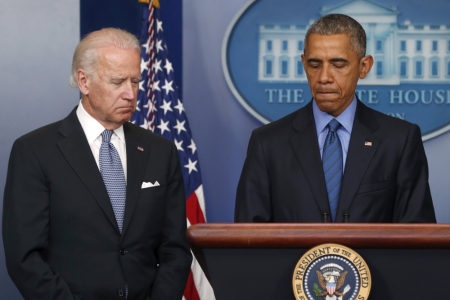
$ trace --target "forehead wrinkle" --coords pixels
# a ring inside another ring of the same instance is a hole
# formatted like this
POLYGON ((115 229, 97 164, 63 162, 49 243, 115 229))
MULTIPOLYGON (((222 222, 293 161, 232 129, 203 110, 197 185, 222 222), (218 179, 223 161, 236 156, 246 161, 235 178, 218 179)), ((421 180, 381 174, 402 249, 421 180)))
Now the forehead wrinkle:
POLYGON ((115 47, 104 47, 98 49, 98 62, 100 62, 105 65, 106 65, 112 69, 113 68, 117 69, 121 69, 126 66, 123 64, 126 64, 122 61, 122 57, 127 51, 128 53, 127 49, 123 49, 115 47))
POLYGON ((111 81, 115 80, 119 80, 123 81, 128 79, 129 77, 131 80, 136 79, 137 79, 141 80, 141 76, 140 72, 135 76, 132 74, 127 74, 129 70, 128 70, 123 66, 121 64, 117 64, 109 60, 105 59, 104 58, 103 63, 99 64, 99 69, 98 67, 97 71, 101 71, 104 77, 111 81))
POLYGON ((141 79, 140 64, 139 66, 140 60, 135 61, 136 65, 134 65, 134 62, 130 62, 128 58, 133 55, 138 55, 135 57, 139 57, 139 52, 133 52, 128 49, 123 49, 115 47, 104 47, 97 50, 99 55, 98 56, 96 72, 107 81, 110 82, 118 81, 122 82, 126 80, 134 81, 135 80, 140 81, 141 79), (123 58, 127 56, 127 59, 123 58))

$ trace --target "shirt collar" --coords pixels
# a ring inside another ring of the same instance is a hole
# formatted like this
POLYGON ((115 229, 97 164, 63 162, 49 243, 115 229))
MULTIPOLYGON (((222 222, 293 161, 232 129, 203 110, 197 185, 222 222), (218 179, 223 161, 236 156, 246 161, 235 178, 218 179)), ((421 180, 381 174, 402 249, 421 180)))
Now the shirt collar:
POLYGON ((324 130, 327 125, 333 118, 337 119, 342 126, 347 132, 351 134, 353 125, 353 123, 357 105, 356 96, 354 96, 353 100, 347 108, 338 116, 336 118, 329 114, 320 110, 316 103, 313 99, 313 113, 316 125, 317 135, 324 130))
MULTIPOLYGON (((101 124, 88 113, 87 113, 82 104, 81 100, 80 100, 76 113, 88 141, 88 144, 91 145, 101 134, 105 129, 101 124)), ((124 134, 123 125, 113 131, 119 138, 125 144, 125 138, 124 134)))

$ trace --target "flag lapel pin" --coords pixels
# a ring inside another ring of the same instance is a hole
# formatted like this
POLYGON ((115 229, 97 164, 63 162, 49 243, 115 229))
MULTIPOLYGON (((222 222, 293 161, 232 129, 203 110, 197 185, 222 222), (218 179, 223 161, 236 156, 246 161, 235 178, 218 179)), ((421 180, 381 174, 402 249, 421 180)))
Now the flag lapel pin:
POLYGON ((372 146, 372 142, 367 141, 363 144, 366 146, 372 146))
POLYGON ((140 151, 144 151, 144 148, 139 146, 136 148, 140 151))

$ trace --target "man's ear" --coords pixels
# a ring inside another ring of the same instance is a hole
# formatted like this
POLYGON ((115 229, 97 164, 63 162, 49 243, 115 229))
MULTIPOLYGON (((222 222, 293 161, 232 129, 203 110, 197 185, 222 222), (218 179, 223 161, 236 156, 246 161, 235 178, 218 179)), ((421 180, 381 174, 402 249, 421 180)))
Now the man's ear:
POLYGON ((89 93, 89 86, 90 80, 88 76, 84 70, 83 69, 79 69, 77 72, 77 77, 78 87, 80 91, 83 95, 88 95, 89 93))
POLYGON ((368 56, 364 56, 360 61, 359 66, 360 69, 359 78, 364 79, 370 71, 373 65, 374 61, 372 56, 370 55, 366 55, 368 56))

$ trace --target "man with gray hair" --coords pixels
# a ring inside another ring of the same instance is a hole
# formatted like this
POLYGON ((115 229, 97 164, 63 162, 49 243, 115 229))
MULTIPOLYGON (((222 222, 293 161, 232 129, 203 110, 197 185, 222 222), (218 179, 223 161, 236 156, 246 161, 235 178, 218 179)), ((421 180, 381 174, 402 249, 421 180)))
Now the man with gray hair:
POLYGON ((302 61, 313 98, 306 106, 279 120, 255 130, 252 134, 237 191, 235 222, 432 222, 436 221, 428 180, 428 168, 420 131, 417 125, 385 115, 367 107, 356 97, 355 92, 358 80, 366 77, 373 64, 373 57, 365 54, 366 36, 363 27, 355 20, 348 16, 340 14, 330 14, 322 17, 312 24, 306 34, 302 61))
POLYGON ((7 268, 12 279, 25 299, 109 299, 181 299, 189 272, 192 258, 185 235, 186 225, 184 186, 176 148, 172 142, 128 122, 135 110, 140 79, 140 44, 133 35, 120 29, 107 28, 89 34, 77 46, 73 59, 71 85, 78 88, 82 94, 80 104, 64 119, 31 132, 16 140, 11 151, 4 197, 3 222, 3 235, 7 268))

